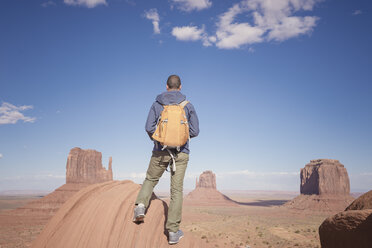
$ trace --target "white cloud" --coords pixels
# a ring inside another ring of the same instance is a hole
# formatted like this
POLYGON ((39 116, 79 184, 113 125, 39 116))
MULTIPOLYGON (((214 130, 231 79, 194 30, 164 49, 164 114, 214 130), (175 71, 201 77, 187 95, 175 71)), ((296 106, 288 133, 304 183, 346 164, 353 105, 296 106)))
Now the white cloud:
POLYGON ((118 174, 114 176, 118 178, 119 179, 128 179, 132 180, 141 179, 141 180, 145 179, 146 175, 146 173, 130 172, 126 172, 124 173, 116 173, 118 174))
POLYGON ((364 173, 359 174, 362 176, 372 176, 372 172, 366 172, 364 173))
POLYGON ((195 41, 200 40, 203 38, 204 30, 205 29, 201 28, 200 29, 196 26, 184 26, 182 27, 174 27, 172 31, 172 35, 176 37, 177 40, 186 41, 195 41))
POLYGON ((146 18, 152 21, 153 26, 154 34, 160 34, 159 22, 160 20, 159 15, 157 11, 157 9, 151 9, 147 11, 145 11, 145 18, 146 18))
POLYGON ((309 33, 315 26, 318 19, 317 17, 305 16, 307 17, 286 17, 281 20, 281 23, 274 26, 268 34, 267 38, 270 40, 283 41, 288 39, 294 37, 304 34, 309 33))
POLYGON ((93 8, 99 5, 104 4, 102 5, 107 5, 107 4, 106 0, 64 0, 64 3, 68 5, 78 6, 76 5, 84 6, 89 8, 93 8))
POLYGON ((248 23, 234 23, 234 20, 237 15, 243 13, 244 9, 240 5, 242 4, 235 4, 226 12, 220 16, 219 24, 217 24, 218 28, 216 33, 217 39, 216 46, 220 48, 227 48, 225 49, 238 48, 245 44, 251 44, 259 42, 263 40, 262 36, 264 31, 257 27, 253 27, 248 23))
POLYGON ((243 176, 258 177, 277 176, 299 176, 300 173, 298 172, 261 172, 245 170, 238 170, 240 171, 221 172, 217 172, 216 175, 218 177, 232 176, 234 175, 243 176))
POLYGON ((203 42, 203 46, 210 46, 214 43, 216 38, 213 36, 208 37, 207 33, 204 30, 204 25, 201 29, 196 26, 183 26, 181 27, 174 27, 172 30, 172 35, 176 37, 177 40, 184 41, 196 41, 200 40, 203 42))
POLYGON ((200 11, 200 10, 208 8, 212 6, 212 2, 209 0, 172 0, 173 3, 181 10, 188 12, 195 10, 200 11))
POLYGON ((300 17, 302 16, 292 16, 293 13, 300 10, 308 11, 312 10, 317 1, 315 0, 278 0, 274 1, 268 0, 245 0, 236 4, 226 12, 220 16, 217 33, 218 40, 216 44, 218 48, 238 48, 244 45, 273 40, 280 41, 288 40, 287 39, 311 32, 316 24, 318 17, 310 16, 300 17), (250 13, 253 18, 253 23, 244 22, 240 23, 234 22, 237 15, 246 12, 250 13))
POLYGON ((18 107, 9 103, 3 102, 1 106, 0 107, 0 125, 3 124, 13 124, 17 123, 18 120, 22 120, 25 122, 33 122, 37 119, 34 117, 29 117, 25 116, 20 112, 33 108, 33 106, 29 106, 25 105, 21 106, 18 107))
POLYGON ((0 178, 2 180, 17 180, 34 179, 40 179, 38 180, 47 179, 65 179, 66 176, 64 175, 46 174, 39 174, 35 175, 21 175, 6 177, 0 178))
POLYGON ((0 159, 4 157, 3 156, 0 152, 0 159))
POLYGON ((243 9, 237 3, 227 11, 227 12, 220 16, 220 20, 216 34, 217 38, 216 46, 220 48, 230 49, 233 48, 238 48, 243 45, 248 44, 258 43, 263 41, 262 35, 263 35, 265 31, 258 27, 251 26, 249 23, 233 23, 235 16, 243 12, 243 9))
POLYGON ((55 6, 57 4, 53 1, 47 1, 43 3, 40 5, 43 7, 55 6))
POLYGON ((210 45, 215 44, 218 48, 225 49, 233 49, 240 48, 245 45, 250 45, 256 43, 275 41, 281 42, 298 36, 311 33, 316 25, 319 18, 315 16, 294 16, 294 13, 301 11, 311 11, 318 2, 323 0, 278 0, 274 1, 270 0, 243 0, 235 4, 224 13, 220 15, 216 25, 217 27, 216 34, 208 37, 204 29, 184 29, 185 30, 176 29, 181 33, 177 37, 172 30, 172 34, 179 40, 202 40, 204 45, 210 45), (184 39, 178 38, 186 31, 190 33, 193 31, 194 35, 194 39, 184 39), (247 14, 247 19, 251 19, 251 21, 236 21, 237 17, 243 14, 247 14))
POLYGON ((351 14, 354 15, 358 15, 362 14, 362 11, 360 10, 356 10, 351 14))

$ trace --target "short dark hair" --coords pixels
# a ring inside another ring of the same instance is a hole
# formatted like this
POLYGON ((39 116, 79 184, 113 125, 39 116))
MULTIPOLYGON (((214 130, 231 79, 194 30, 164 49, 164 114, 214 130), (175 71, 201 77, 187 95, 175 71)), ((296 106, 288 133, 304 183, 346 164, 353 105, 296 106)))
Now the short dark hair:
POLYGON ((181 85, 181 81, 179 76, 177 75, 170 75, 167 80, 167 84, 169 89, 179 89, 181 85))

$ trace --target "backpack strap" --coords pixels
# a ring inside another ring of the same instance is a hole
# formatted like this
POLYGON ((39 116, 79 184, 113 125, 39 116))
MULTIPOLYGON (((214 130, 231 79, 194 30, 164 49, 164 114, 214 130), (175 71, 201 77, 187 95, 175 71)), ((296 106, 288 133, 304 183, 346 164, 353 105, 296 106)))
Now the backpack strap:
POLYGON ((183 108, 190 102, 186 100, 182 101, 179 105, 180 106, 183 108))

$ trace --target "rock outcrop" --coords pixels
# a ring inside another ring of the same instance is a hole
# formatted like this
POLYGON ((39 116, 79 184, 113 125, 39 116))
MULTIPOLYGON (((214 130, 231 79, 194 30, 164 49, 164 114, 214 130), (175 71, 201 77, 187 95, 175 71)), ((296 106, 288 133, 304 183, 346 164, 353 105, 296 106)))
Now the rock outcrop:
POLYGON ((33 201, 27 204, 26 205, 15 210, 16 212, 24 214, 35 214, 50 215, 50 216, 54 215, 61 206, 72 196, 80 190, 90 185, 85 183, 69 183, 63 185, 59 187, 49 194, 39 199, 33 201))
POLYGON ((110 157, 108 169, 107 171, 102 165, 102 156, 101 152, 89 149, 84 150, 76 147, 71 150, 68 156, 66 168, 66 183, 98 183, 113 180, 112 167, 112 158, 110 157))
POLYGON ((113 176, 112 173, 112 158, 110 157, 108 169, 107 171, 102 165, 102 154, 97 151, 88 149, 86 150, 78 148, 71 149, 67 159, 66 172, 66 183, 51 193, 40 199, 33 201, 16 210, 19 212, 32 212, 34 213, 39 212, 52 215, 72 196, 77 192, 91 184, 107 181, 112 181, 113 176))
POLYGON ((312 195, 312 194, 321 195, 350 195, 350 184, 348 174, 346 168, 338 160, 328 159, 318 159, 316 160, 311 160, 303 169, 302 167, 300 175, 301 177, 301 185, 300 190, 301 194, 312 195))
MULTIPOLYGON (((109 247, 113 248, 118 247, 169 247, 165 230, 165 224, 168 208, 167 204, 154 195, 146 214, 145 222, 141 224, 136 224, 132 222, 133 216, 133 209, 137 194, 141 186, 128 180, 124 181, 113 181, 96 184, 87 187, 76 194, 67 201, 50 221, 33 243, 31 247, 60 248, 77 248, 88 247, 90 248, 109 247)), ((205 247, 208 245, 204 241, 194 238, 191 233, 185 232, 185 236, 175 247, 205 247)))
POLYGON ((368 209, 372 209, 372 190, 371 190, 366 193, 362 195, 351 203, 345 210, 345 211, 352 210, 359 210, 368 209))
POLYGON ((201 205, 222 206, 234 206, 239 205, 229 198, 218 191, 216 185, 216 178, 215 174, 211 171, 205 171, 199 176, 199 180, 196 178, 196 188, 187 195, 184 200, 185 204, 190 205, 201 205))
POLYGON ((101 162, 101 153, 93 150, 83 150, 79 148, 72 148, 67 160, 66 183, 55 190, 51 193, 39 199, 32 201, 21 207, 10 211, 1 211, 0 216, 0 227, 2 231, 6 225, 5 232, 2 236, 15 234, 16 239, 8 241, 10 246, 0 246, 1 247, 30 247, 30 242, 35 239, 38 233, 56 213, 66 201, 83 189, 95 183, 99 183, 103 181, 112 181, 112 159, 110 158, 108 171, 103 168, 101 162), (18 238, 20 233, 22 233, 22 238, 18 238))
POLYGON ((346 168, 338 160, 328 159, 318 159, 316 160, 311 160, 305 167, 301 169, 300 177, 301 181, 300 189, 301 195, 286 203, 284 206, 290 208, 300 210, 309 210, 333 212, 337 211, 341 211, 355 199, 350 194, 350 184, 348 174, 346 168))
POLYGON ((323 222, 319 228, 319 234, 322 248, 347 248, 351 247, 366 248, 372 247, 372 192, 371 190, 357 199, 344 211, 328 218, 323 222))
POLYGON ((197 178, 196 181, 196 188, 200 188, 198 187, 205 188, 209 188, 216 189, 216 177, 214 173, 211 171, 210 170, 203 172, 199 177, 199 182, 197 178))

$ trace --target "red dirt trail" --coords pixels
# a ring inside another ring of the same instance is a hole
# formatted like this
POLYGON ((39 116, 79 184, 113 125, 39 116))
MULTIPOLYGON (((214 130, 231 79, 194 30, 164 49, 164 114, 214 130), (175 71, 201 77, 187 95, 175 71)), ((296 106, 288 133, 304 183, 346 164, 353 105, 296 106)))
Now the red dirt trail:
MULTIPOLYGON (((85 188, 74 195, 62 206, 45 227, 41 233, 31 245, 35 248, 47 247, 56 248, 63 248, 67 247, 72 248, 131 247, 137 247, 141 248, 152 247, 162 248, 163 247, 169 247, 167 237, 164 232, 168 207, 165 202, 153 196, 151 203, 146 214, 145 223, 139 224, 132 223, 134 202, 141 185, 136 184, 128 180, 124 181, 111 181, 92 185, 85 188)), ((192 234, 185 232, 185 237, 176 245, 170 247, 207 247, 207 244, 198 239, 193 237, 192 234)))

